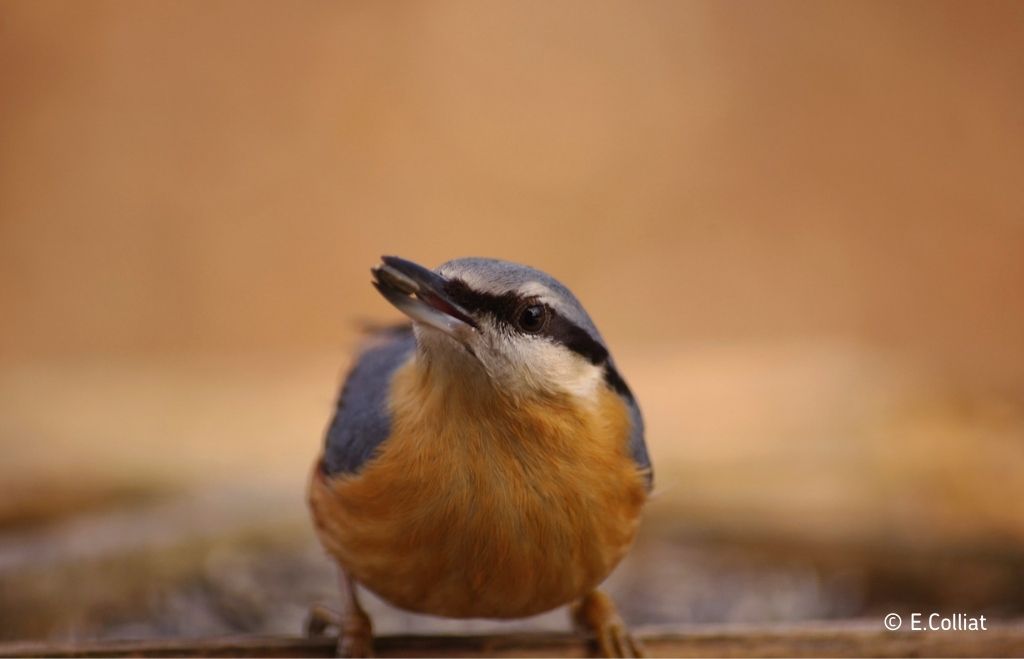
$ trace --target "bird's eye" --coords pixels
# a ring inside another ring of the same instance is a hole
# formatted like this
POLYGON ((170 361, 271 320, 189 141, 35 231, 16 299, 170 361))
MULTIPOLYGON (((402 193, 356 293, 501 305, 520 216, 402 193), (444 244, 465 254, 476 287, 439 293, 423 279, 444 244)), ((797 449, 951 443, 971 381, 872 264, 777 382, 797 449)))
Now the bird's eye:
POLYGON ((548 311, 547 307, 541 304, 531 304, 522 308, 518 313, 516 321, 517 327, 522 331, 528 333, 536 333, 542 330, 546 324, 548 317, 548 311))

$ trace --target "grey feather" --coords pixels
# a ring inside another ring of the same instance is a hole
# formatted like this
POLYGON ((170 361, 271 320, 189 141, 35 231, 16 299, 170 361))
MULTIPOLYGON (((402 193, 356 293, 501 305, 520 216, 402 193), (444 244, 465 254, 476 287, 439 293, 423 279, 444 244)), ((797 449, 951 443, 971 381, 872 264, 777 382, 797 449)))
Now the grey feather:
POLYGON ((389 436, 391 424, 388 397, 392 377, 397 369, 407 360, 415 347, 415 339, 410 325, 400 328, 387 330, 374 337, 379 341, 361 354, 345 380, 333 419, 327 431, 322 468, 329 475, 344 473, 356 473, 375 453, 377 449, 389 436))
POLYGON ((631 432, 629 444, 630 453, 639 468, 644 472, 648 493, 653 489, 653 466, 651 462, 645 440, 645 429, 642 414, 635 399, 628 401, 631 420, 631 432))

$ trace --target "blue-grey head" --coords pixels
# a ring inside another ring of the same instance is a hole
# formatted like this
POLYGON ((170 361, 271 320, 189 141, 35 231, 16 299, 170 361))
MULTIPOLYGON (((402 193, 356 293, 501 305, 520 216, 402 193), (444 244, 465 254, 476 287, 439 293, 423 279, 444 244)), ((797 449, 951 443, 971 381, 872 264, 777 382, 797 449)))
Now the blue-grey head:
POLYGON ((605 343, 586 311, 568 288, 549 275, 531 267, 496 259, 466 258, 452 260, 432 270, 400 258, 388 256, 373 271, 375 288, 390 302, 413 320, 419 349, 428 359, 482 372, 499 389, 514 395, 561 393, 593 398, 599 386, 609 386, 632 403, 632 394, 617 371, 605 343))

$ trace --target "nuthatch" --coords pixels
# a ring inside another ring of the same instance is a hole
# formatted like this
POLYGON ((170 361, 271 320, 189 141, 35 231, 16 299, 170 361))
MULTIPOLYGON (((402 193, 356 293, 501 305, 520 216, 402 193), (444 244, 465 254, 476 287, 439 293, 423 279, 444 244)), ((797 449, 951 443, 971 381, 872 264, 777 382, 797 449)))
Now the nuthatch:
POLYGON ((318 537, 339 566, 344 612, 334 620, 324 609, 314 608, 309 631, 322 631, 329 621, 339 626, 338 653, 350 656, 369 656, 372 652, 372 624, 357 600, 357 583, 394 605, 413 612, 456 618, 520 618, 570 604, 576 625, 594 634, 601 653, 609 657, 640 654, 608 597, 596 589, 629 550, 653 479, 640 410, 588 314, 567 287, 537 269, 499 260, 468 258, 449 261, 434 271, 396 257, 387 257, 372 271, 377 291, 413 321, 412 326, 379 332, 348 374, 310 483, 309 500, 318 537))

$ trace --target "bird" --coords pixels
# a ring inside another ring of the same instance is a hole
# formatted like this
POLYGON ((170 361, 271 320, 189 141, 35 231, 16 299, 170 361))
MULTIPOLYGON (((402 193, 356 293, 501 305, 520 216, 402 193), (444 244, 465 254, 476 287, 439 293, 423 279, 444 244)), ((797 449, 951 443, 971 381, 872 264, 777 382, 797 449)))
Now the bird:
POLYGON ((395 256, 385 256, 371 271, 376 290, 412 322, 372 332, 346 377, 309 482, 307 497, 317 537, 337 566, 342 608, 339 614, 318 605, 311 609, 306 632, 320 635, 331 625, 338 627, 338 656, 373 656, 373 626, 357 595, 359 585, 402 610, 451 618, 517 619, 568 606, 577 630, 588 634, 594 651, 604 656, 642 656, 643 648, 629 633, 611 598, 598 588, 631 548, 654 479, 639 404, 617 368, 600 333, 574 293, 553 277, 532 267, 490 258, 457 258, 432 269, 395 256))

